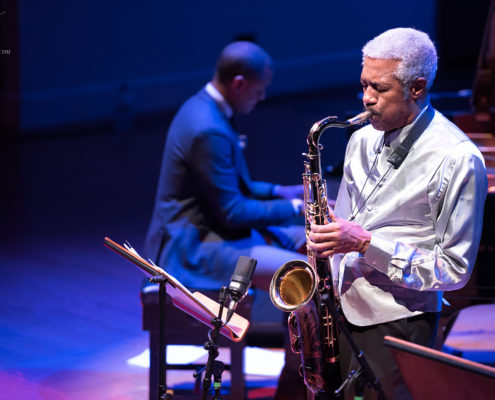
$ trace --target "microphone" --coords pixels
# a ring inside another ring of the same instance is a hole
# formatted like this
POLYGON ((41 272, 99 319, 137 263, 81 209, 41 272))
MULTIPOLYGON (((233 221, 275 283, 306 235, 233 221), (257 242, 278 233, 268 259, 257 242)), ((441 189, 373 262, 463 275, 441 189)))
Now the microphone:
POLYGON ((228 289, 231 299, 228 308, 225 325, 230 320, 233 315, 237 305, 246 294, 251 284, 251 279, 255 269, 257 262, 255 259, 243 256, 240 256, 230 282, 228 289))

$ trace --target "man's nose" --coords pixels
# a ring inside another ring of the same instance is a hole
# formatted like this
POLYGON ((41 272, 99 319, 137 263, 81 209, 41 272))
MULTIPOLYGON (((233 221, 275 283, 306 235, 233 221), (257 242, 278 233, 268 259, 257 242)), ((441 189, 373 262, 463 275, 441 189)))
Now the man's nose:
POLYGON ((372 105, 376 103, 377 101, 376 96, 372 88, 368 87, 368 88, 363 89, 363 96, 362 100, 364 105, 372 105))

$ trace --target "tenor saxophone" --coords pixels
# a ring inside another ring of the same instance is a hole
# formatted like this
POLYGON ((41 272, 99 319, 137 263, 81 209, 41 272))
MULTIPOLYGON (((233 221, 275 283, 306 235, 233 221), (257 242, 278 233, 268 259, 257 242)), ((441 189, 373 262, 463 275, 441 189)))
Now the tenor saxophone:
MULTIPOLYGON (((284 264, 275 272, 270 285, 270 297, 275 306, 285 312, 290 312, 288 326, 292 351, 301 356, 301 365, 300 372, 308 389, 315 394, 327 394, 331 398, 334 392, 341 384, 337 335, 337 328, 327 304, 331 300, 338 310, 338 299, 334 292, 331 270, 329 260, 318 258, 314 251, 307 246, 307 262, 300 260, 293 260, 284 264)), ((326 182, 322 178, 320 158, 320 151, 322 147, 319 143, 320 136, 328 128, 333 127, 344 128, 364 123, 372 114, 366 111, 346 121, 339 121, 333 116, 322 119, 313 125, 307 137, 308 153, 302 154, 305 156, 303 177, 306 236, 309 232, 311 223, 322 225, 328 223, 328 208, 326 182)))

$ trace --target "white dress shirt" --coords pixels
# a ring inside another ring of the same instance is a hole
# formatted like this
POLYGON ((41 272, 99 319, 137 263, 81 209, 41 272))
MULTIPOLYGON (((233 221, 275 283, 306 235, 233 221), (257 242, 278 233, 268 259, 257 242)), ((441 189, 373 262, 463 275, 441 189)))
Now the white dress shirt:
POLYGON ((334 212, 340 217, 352 219, 372 233, 370 245, 365 254, 352 253, 334 255, 331 260, 332 274, 338 278, 338 292, 345 317, 355 325, 366 326, 412 316, 425 312, 440 311, 443 291, 457 289, 466 284, 473 268, 481 235, 484 203, 487 191, 487 178, 483 158, 477 147, 453 124, 436 110, 433 120, 414 144, 405 160, 397 170, 387 160, 394 148, 407 134, 412 124, 399 130, 393 137, 390 147, 384 146, 384 133, 369 125, 355 132, 348 143, 344 165, 344 172, 334 212))
POLYGON ((232 108, 227 102, 223 96, 214 85, 210 82, 209 82, 205 85, 205 89, 208 94, 213 98, 220 108, 229 119, 233 116, 233 110, 232 108))

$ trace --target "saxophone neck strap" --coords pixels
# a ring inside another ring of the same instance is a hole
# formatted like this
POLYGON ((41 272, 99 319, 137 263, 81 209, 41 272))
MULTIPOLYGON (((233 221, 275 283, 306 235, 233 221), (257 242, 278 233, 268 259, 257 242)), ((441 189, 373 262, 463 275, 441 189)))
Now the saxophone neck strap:
POLYGON ((393 169, 398 169, 407 156, 411 148, 414 143, 421 135, 428 126, 432 120, 435 114, 435 111, 430 103, 427 108, 419 118, 414 124, 404 140, 397 146, 387 160, 395 168, 393 169))

